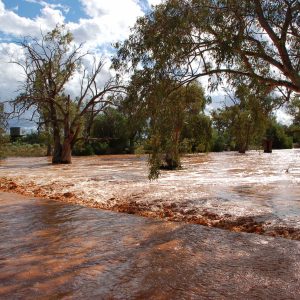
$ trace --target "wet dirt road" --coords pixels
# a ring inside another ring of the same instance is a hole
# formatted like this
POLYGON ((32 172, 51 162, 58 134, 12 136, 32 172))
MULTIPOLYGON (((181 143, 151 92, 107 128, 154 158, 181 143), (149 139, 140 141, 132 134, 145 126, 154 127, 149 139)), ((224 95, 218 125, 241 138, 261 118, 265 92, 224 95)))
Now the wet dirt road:
POLYGON ((300 242, 245 233, 237 233, 185 223, 173 223, 84 207, 51 200, 37 199, 0 192, 0 299, 7 299, 300 299, 300 242))

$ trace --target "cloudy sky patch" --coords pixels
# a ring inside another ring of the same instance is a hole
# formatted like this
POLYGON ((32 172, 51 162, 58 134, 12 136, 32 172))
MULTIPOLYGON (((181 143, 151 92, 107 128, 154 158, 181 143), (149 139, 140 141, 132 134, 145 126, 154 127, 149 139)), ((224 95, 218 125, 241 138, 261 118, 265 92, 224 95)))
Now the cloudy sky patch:
MULTIPOLYGON (((22 75, 19 68, 8 61, 15 60, 22 57, 24 51, 15 43, 27 35, 38 37, 42 31, 45 32, 49 31, 58 24, 65 24, 73 34, 76 43, 85 43, 85 48, 94 53, 101 53, 109 57, 111 56, 113 51, 112 44, 118 41, 124 40, 129 35, 130 29, 138 18, 151 10, 151 6, 160 4, 163 0, 48 0, 0 0, 0 66, 1 70, 0 77, 0 101, 8 101, 15 97, 18 93, 18 89, 19 85, 22 80, 22 75)), ((76 85, 80 74, 75 74, 74 78, 68 85, 68 90, 76 90, 76 85)), ((215 100, 211 107, 216 107, 221 100, 222 95, 217 94, 215 100)), ((288 119, 284 113, 279 113, 278 118, 285 122, 288 119)))

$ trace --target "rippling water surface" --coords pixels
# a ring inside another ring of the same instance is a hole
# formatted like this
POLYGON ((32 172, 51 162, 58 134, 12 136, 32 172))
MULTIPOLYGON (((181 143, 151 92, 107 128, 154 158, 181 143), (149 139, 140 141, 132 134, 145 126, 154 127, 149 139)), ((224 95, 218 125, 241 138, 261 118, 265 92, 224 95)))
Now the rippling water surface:
POLYGON ((276 150, 271 154, 267 154, 257 151, 251 151, 244 155, 232 152, 216 153, 210 153, 206 155, 194 155, 183 158, 183 170, 171 172, 163 172, 159 180, 150 182, 147 177, 147 157, 132 156, 128 155, 120 156, 101 156, 73 158, 73 165, 61 166, 54 166, 45 158, 10 158, 0 162, 0 177, 10 179, 23 186, 25 190, 33 195, 51 198, 66 193, 72 193, 85 202, 98 203, 100 207, 109 209, 123 202, 134 202, 158 214, 164 214, 163 208, 166 204, 175 214, 184 215, 188 211, 196 216, 209 212, 220 216, 229 215, 233 217, 258 216, 277 224, 285 223, 289 226, 300 228, 300 148, 290 150, 276 150))
POLYGON ((166 222, 94 209, 47 200, 32 199, 12 194, 0 193, 0 299, 167 299, 300 299, 300 243, 279 238, 264 237, 251 234, 236 233, 194 225, 166 222))

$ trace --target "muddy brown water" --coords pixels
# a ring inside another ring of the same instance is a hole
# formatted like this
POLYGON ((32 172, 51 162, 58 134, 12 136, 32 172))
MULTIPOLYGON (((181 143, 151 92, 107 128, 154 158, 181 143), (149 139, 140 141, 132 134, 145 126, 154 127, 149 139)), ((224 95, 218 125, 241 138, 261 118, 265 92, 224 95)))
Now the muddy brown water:
POLYGON ((235 233, 223 230, 182 223, 173 223, 84 207, 45 199, 37 199, 0 192, 0 299, 7 299, 300 299, 300 242, 245 233, 235 233))
POLYGON ((265 154, 260 151, 249 151, 245 156, 234 152, 214 153, 187 156, 183 158, 183 169, 179 171, 164 171, 158 181, 149 181, 147 177, 147 157, 130 155, 79 157, 73 157, 73 165, 59 166, 53 166, 47 158, 9 158, 0 162, 0 189, 12 191, 27 195, 85 204, 110 210, 127 212, 146 216, 157 217, 175 221, 183 221, 228 229, 234 231, 256 232, 260 234, 279 236, 300 240, 300 148, 289 150, 276 150, 271 154, 265 154))

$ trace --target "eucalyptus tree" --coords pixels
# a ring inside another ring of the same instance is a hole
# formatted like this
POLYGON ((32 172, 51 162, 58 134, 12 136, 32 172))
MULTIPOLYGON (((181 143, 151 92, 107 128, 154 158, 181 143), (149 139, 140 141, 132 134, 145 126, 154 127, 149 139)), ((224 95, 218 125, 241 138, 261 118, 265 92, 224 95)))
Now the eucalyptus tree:
POLYGON ((187 123, 191 121, 191 115, 195 116, 203 113, 207 101, 202 88, 199 84, 195 83, 186 86, 182 86, 174 91, 167 94, 164 92, 173 85, 175 85, 168 81, 162 81, 154 91, 151 106, 149 107, 150 125, 150 138, 152 149, 152 153, 150 159, 150 178, 156 178, 159 174, 159 168, 174 169, 181 168, 180 155, 180 143, 183 130, 187 123))
POLYGON ((19 114, 30 109, 34 113, 42 115, 42 122, 51 128, 54 147, 52 163, 71 163, 71 152, 74 145, 78 140, 83 129, 85 117, 89 115, 88 119, 92 121, 96 115, 109 105, 113 104, 113 98, 117 93, 122 92, 122 88, 116 78, 110 77, 106 80, 101 78, 104 65, 104 59, 97 60, 95 57, 91 57, 93 62, 91 68, 85 68, 82 60, 91 58, 88 52, 83 52, 83 45, 76 46, 73 40, 72 34, 62 26, 56 26, 53 30, 44 35, 43 33, 39 39, 30 37, 25 39, 21 44, 24 51, 25 60, 15 62, 22 67, 26 79, 21 89, 21 94, 12 102, 15 108, 15 112, 19 114), (73 78, 77 74, 80 79, 74 88, 79 90, 78 94, 73 100, 66 92, 66 86, 73 78), (105 83, 99 84, 100 79, 105 83))
POLYGON ((272 112, 275 106, 275 103, 280 102, 280 99, 274 98, 260 90, 254 90, 245 85, 241 85, 236 88, 234 95, 228 93, 231 103, 212 112, 212 116, 213 122, 216 128, 223 130, 223 134, 226 130, 230 143, 234 143, 239 153, 244 153, 248 150, 250 143, 256 143, 261 144, 272 112))
POLYGON ((157 76, 145 69, 134 72, 131 82, 127 90, 127 97, 123 103, 128 113, 129 120, 139 128, 147 128, 146 134, 150 142, 151 150, 149 161, 150 169, 149 178, 154 179, 158 177, 161 168, 170 169, 175 169, 180 168, 180 143, 182 130, 186 127, 186 123, 190 121, 192 115, 203 114, 205 106, 209 100, 205 95, 202 86, 196 82, 177 88, 177 83, 173 80, 167 77, 157 76))
POLYGON ((239 84, 253 82, 267 87, 270 91, 277 88, 288 98, 292 92, 300 92, 300 2, 295 0, 168 0, 155 7, 151 13, 139 19, 133 28, 130 37, 123 43, 117 45, 118 52, 115 61, 115 68, 128 70, 133 69, 146 68, 173 78, 183 84, 204 76, 209 76, 210 85, 213 89, 224 79, 229 83, 239 84))

